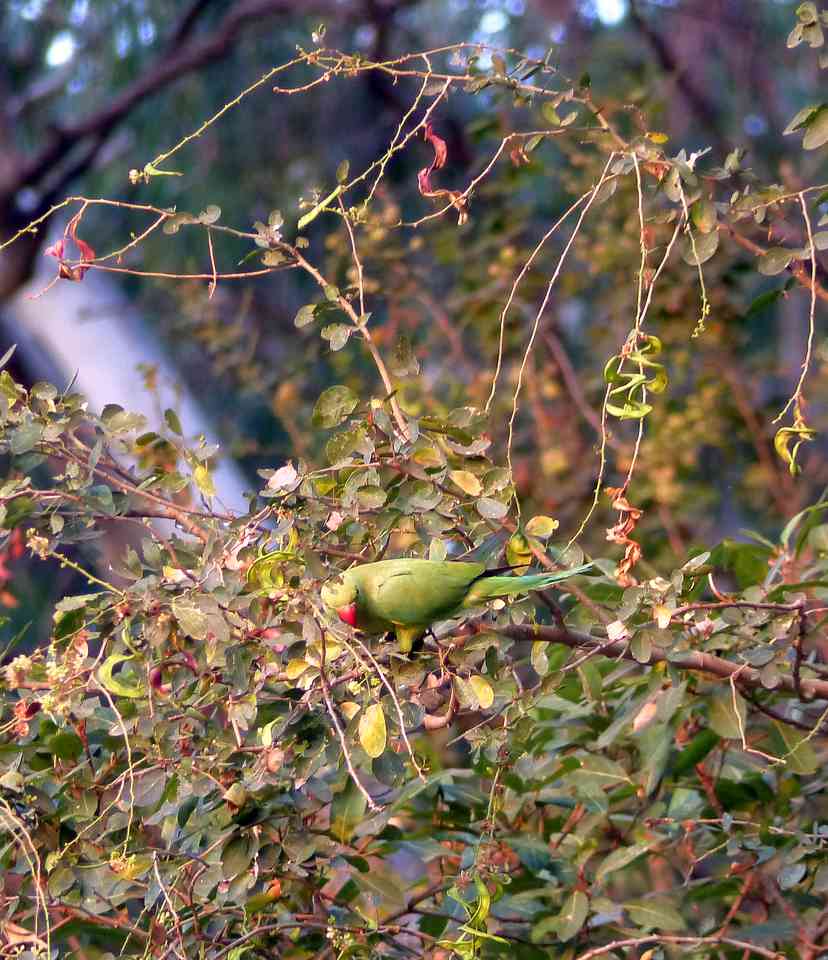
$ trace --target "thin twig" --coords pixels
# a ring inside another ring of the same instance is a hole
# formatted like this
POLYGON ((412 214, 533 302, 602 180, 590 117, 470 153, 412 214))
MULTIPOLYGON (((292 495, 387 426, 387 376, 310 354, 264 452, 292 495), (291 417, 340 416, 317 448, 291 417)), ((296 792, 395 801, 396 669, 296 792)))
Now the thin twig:
POLYGON ((325 668, 326 654, 326 647, 325 632, 321 630, 321 654, 319 668, 321 689, 327 710, 336 731, 351 780, 365 799, 370 810, 375 811, 380 809, 371 796, 361 781, 353 764, 350 752, 344 732, 340 723, 331 697, 330 688, 325 668))
POLYGON ((397 716, 402 738, 406 747, 412 764, 419 778, 425 782, 425 776, 415 757, 414 751, 409 739, 406 728, 404 715, 397 694, 384 671, 365 643, 360 638, 354 637, 356 642, 371 663, 379 678, 391 697, 397 716))

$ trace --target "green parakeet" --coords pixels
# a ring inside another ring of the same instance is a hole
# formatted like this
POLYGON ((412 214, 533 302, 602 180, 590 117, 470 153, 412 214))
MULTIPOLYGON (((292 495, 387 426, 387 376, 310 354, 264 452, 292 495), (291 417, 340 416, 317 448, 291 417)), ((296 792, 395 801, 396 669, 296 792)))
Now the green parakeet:
POLYGON ((519 576, 505 575, 502 570, 487 570, 484 563, 400 558, 356 566, 322 585, 321 596, 324 605, 337 613, 342 621, 366 633, 379 634, 395 630, 401 653, 409 653, 413 644, 435 621, 448 618, 466 609, 480 605, 489 599, 543 589, 587 570, 591 564, 554 572, 519 576))

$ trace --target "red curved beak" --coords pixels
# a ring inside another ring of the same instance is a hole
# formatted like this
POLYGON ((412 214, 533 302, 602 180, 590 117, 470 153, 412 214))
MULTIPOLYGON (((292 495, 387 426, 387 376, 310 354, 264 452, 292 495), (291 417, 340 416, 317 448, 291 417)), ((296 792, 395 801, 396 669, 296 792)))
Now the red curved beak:
POLYGON ((355 602, 336 610, 341 621, 353 627, 356 627, 357 613, 357 606, 355 602))

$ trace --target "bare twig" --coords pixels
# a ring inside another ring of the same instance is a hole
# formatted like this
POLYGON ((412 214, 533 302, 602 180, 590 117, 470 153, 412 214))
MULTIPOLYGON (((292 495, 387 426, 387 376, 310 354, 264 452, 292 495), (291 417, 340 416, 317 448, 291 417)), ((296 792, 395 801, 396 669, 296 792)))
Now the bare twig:
POLYGON ((369 809, 375 811, 380 809, 371 796, 359 777, 353 763, 346 737, 339 720, 331 696, 330 687, 325 668, 326 649, 325 633, 323 629, 321 633, 321 654, 319 668, 321 689, 327 710, 336 731, 351 780, 365 799, 369 809))

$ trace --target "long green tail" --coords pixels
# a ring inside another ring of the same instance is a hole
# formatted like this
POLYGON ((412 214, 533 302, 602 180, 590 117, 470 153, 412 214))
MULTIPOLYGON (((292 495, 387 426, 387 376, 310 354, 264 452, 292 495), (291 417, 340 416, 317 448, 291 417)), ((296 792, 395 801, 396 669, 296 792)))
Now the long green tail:
POLYGON ((522 593, 534 590, 540 590, 584 572, 592 567, 591 562, 580 566, 560 571, 541 574, 534 574, 519 576, 505 576, 501 575, 489 576, 484 575, 473 583, 468 593, 464 606, 471 606, 485 599, 522 593))

